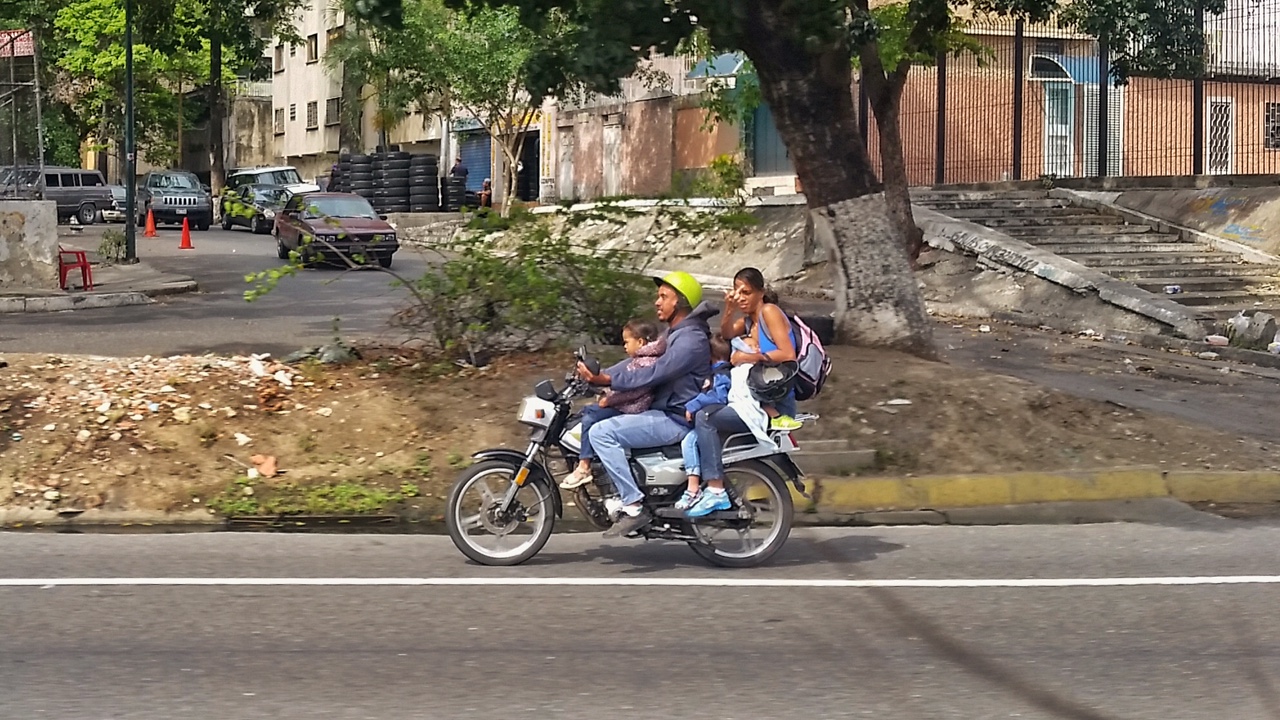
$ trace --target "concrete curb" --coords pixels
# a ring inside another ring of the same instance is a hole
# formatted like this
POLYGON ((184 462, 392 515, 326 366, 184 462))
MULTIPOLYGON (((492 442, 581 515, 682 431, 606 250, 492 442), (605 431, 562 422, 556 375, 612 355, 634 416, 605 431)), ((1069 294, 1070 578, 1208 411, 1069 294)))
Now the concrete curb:
POLYGON ((965 220, 955 219, 925 207, 913 206, 915 218, 930 245, 949 251, 958 248, 987 262, 1016 269, 1028 273, 1083 294, 1094 292, 1105 302, 1149 318, 1169 327, 1183 337, 1198 338, 1205 336, 1204 324, 1211 320, 1187 307, 1085 266, 984 226, 965 220))
POLYGON ((205 510, 173 513, 160 511, 143 511, 87 510, 78 514, 61 514, 55 510, 9 507, 0 509, 0 528, 18 528, 31 525, 57 527, 70 525, 93 526, 183 526, 194 530, 224 525, 226 520, 205 510))
POLYGON ((198 290, 198 284, 193 280, 186 280, 165 283, 140 290, 132 291, 39 296, 18 296, 0 297, 0 314, 51 312, 59 312, 75 310, 109 308, 138 305, 154 304, 154 298, 194 292, 198 290))
POLYGON ((1182 502, 1249 503, 1280 503, 1280 471, 1165 471, 1155 468, 1123 468, 1085 472, 1034 472, 911 477, 815 478, 810 492, 814 501, 801 500, 811 513, 853 516, 885 512, 900 512, 953 514, 966 509, 1001 507, 1023 507, 1049 503, 1167 499, 1182 502))

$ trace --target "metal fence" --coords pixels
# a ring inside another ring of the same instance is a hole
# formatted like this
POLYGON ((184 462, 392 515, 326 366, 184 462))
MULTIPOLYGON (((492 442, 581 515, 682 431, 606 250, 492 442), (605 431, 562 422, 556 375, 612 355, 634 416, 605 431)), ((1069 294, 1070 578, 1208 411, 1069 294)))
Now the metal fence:
MULTIPOLYGON (((917 185, 1113 175, 1140 176, 1280 173, 1280 0, 1230 0, 1222 15, 1203 15, 1206 43, 1203 72, 1187 80, 1135 76, 1120 86, 1106 80, 1112 76, 1106 43, 1050 26, 1033 26, 1019 21, 983 20, 972 22, 968 31, 988 49, 984 56, 941 57, 936 65, 913 68, 903 95, 900 121, 910 182, 917 185)), ((877 129, 863 96, 861 104, 870 156, 879 163, 877 129)))

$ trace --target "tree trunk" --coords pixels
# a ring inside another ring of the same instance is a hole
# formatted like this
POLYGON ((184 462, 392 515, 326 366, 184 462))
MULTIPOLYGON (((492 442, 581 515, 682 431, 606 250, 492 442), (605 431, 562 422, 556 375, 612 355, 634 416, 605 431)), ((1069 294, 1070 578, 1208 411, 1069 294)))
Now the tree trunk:
POLYGON ((210 29, 210 49, 209 108, 209 129, 210 185, 214 197, 220 194, 225 183, 225 168, 223 126, 224 110, 224 96, 222 80, 222 62, 221 12, 213 8, 221 8, 220 4, 214 2, 211 6, 210 29))
POLYGON ((350 67, 351 63, 344 63, 341 71, 339 145, 341 152, 356 154, 364 153, 361 123, 362 114, 360 111, 362 91, 362 84, 357 72, 350 67))
POLYGON ((900 100, 911 65, 904 62, 887 77, 878 61, 879 48, 873 44, 863 50, 863 78, 872 110, 876 119, 885 195, 890 216, 903 237, 908 256, 913 266, 924 246, 923 234, 915 222, 912 210, 900 124, 900 100), (875 53, 876 61, 871 63, 868 53, 875 53))
POLYGON ((177 104, 177 144, 176 167, 185 167, 183 147, 183 127, 184 123, 183 110, 183 81, 180 77, 178 81, 177 104))
POLYGON ((861 143, 852 96, 852 57, 848 46, 837 46, 815 54, 777 30, 789 26, 774 3, 758 0, 745 2, 746 29, 743 48, 757 69, 763 97, 772 109, 779 132, 793 159, 815 227, 815 235, 827 248, 834 274, 837 336, 843 342, 896 349, 931 358, 936 356, 931 325, 899 231, 888 212, 883 196, 874 194, 875 177, 865 149, 861 143))

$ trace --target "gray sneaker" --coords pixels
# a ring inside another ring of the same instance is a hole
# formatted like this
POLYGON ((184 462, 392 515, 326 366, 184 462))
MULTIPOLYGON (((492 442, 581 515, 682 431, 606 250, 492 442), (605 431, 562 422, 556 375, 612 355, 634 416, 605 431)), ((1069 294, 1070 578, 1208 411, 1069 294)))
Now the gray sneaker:
POLYGON ((650 515, 647 511, 642 509, 638 514, 632 515, 624 512, 619 519, 602 535, 606 538, 622 537, 628 535, 649 525, 652 519, 650 515))

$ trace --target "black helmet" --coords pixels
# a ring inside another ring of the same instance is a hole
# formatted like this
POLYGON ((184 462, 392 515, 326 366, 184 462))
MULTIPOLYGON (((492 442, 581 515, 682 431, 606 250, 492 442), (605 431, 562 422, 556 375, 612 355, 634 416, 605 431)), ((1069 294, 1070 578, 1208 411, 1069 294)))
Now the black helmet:
POLYGON ((747 380, 748 387, 755 399, 762 404, 772 405, 784 400, 794 386, 798 371, 798 363, 793 361, 774 364, 767 364, 757 363, 750 368, 747 380))

